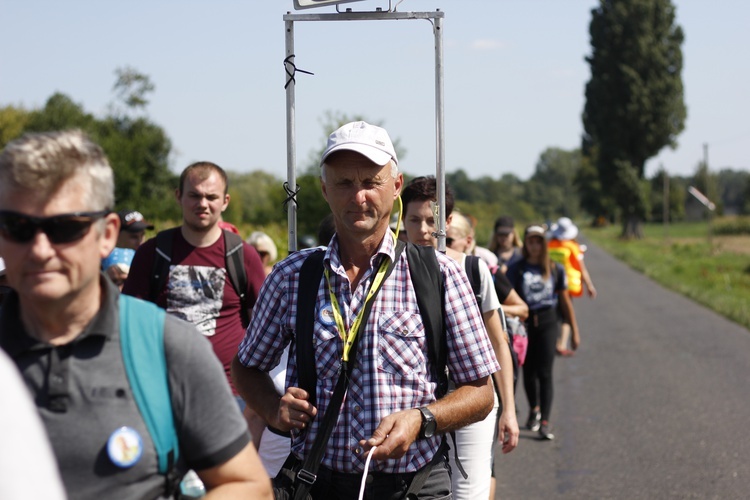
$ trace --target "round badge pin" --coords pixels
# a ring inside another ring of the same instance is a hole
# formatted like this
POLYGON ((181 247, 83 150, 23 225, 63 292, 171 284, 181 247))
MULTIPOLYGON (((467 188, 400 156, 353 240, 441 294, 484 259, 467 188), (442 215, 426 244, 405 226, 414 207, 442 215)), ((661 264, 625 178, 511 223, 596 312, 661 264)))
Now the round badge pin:
POLYGON ((143 449, 143 443, 140 434, 134 429, 129 427, 123 426, 114 431, 109 438, 107 444, 107 449, 108 455, 113 464, 121 468, 129 468, 139 461, 142 455, 143 449))
POLYGON ((331 326, 335 324, 335 320, 332 306, 330 303, 324 306, 320 311, 319 315, 319 319, 322 324, 326 326, 331 326))

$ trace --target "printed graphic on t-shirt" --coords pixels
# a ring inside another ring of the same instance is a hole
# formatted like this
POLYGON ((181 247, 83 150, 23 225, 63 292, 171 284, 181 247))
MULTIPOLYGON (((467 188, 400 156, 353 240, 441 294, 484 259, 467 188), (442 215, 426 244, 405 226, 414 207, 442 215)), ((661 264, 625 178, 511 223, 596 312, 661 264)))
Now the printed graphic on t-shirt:
POLYGON ((554 282, 550 279, 545 280, 541 274, 526 270, 523 274, 523 289, 526 300, 531 309, 535 309, 534 305, 554 305, 554 282))
POLYGON ((223 302, 226 270, 222 268, 203 266, 176 265, 170 267, 170 274, 168 282, 167 312, 172 314, 193 324, 205 335, 209 337, 216 333, 216 325, 223 302))

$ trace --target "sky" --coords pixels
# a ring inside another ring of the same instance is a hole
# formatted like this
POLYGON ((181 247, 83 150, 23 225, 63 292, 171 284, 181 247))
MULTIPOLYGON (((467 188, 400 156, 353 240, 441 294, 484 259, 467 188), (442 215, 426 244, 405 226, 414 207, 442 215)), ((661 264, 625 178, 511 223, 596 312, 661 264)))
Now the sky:
MULTIPOLYGON (((284 13, 308 14, 336 12, 332 6, 294 12, 292 0, 3 0, 0 4, 0 104, 40 108, 53 93, 62 92, 96 116, 104 116, 114 99, 115 68, 129 66, 149 76, 156 87, 146 111, 148 118, 164 128, 174 145, 170 165, 176 173, 193 161, 209 160, 235 172, 262 170, 285 179, 287 170, 284 13)), ((532 175, 540 154, 549 146, 572 150, 580 145, 585 85, 591 75, 584 57, 590 53, 588 25, 597 0, 405 0, 396 6, 399 12, 443 10, 445 151, 446 171, 465 170, 471 178, 511 173, 525 180, 532 175)), ((383 125, 405 150, 399 162, 402 170, 413 175, 434 174, 436 162, 434 36, 427 20, 341 22, 295 22, 295 65, 315 75, 297 73, 295 95, 297 169, 305 170, 326 139, 322 124, 327 112, 358 116, 383 125)), ((685 33, 683 78, 688 116, 676 150, 666 148, 646 164, 649 177, 662 166, 672 175, 691 176, 707 150, 710 168, 750 169, 750 60, 744 52, 750 47, 750 3, 746 0, 675 0, 678 21, 685 33)), ((389 7, 388 0, 365 0, 341 5, 358 11, 389 7)))

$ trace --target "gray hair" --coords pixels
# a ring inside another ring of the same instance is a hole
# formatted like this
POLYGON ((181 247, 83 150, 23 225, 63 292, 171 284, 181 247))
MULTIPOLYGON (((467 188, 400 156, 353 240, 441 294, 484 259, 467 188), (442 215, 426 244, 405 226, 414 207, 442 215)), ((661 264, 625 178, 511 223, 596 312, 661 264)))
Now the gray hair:
MULTIPOLYGON (((391 167, 391 175, 394 179, 398 177, 398 165, 392 160, 388 160, 391 167)), ((325 175, 326 167, 325 161, 321 166, 321 170, 320 177, 323 182, 327 181, 326 180, 326 173, 325 175)))
POLYGON ((0 192, 6 192, 10 189, 19 189, 37 192, 46 197, 54 195, 67 181, 75 179, 87 188, 83 198, 89 210, 97 210, 112 209, 114 205, 114 175, 104 151, 80 130, 67 130, 57 132, 29 133, 9 143, 0 155, 0 192))

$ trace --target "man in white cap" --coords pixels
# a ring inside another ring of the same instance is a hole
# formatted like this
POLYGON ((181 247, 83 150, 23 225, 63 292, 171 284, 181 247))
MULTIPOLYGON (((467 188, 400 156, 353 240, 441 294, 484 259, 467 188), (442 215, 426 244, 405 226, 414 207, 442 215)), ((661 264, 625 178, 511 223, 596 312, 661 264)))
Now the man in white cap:
POLYGON ((304 292, 313 302, 310 313, 314 349, 315 395, 301 388, 296 352, 305 340, 297 330, 297 311, 305 305, 297 302, 300 270, 308 257, 320 251, 316 249, 302 250, 279 262, 265 281, 250 324, 233 365, 233 378, 240 393, 271 427, 292 433, 292 453, 277 479, 285 477, 294 481, 295 487, 309 487, 313 498, 356 498, 368 456, 372 454, 364 498, 401 498, 417 489, 420 498, 450 498, 451 487, 443 434, 484 418, 494 405, 489 376, 499 369, 468 280, 456 262, 439 253, 437 259, 444 282, 444 314, 447 362, 456 391, 438 400, 435 395, 437 381, 430 368, 428 345, 407 258, 389 228, 392 206, 400 194, 403 180, 391 140, 384 129, 361 121, 346 124, 331 134, 321 160, 321 188, 334 216, 336 233, 322 256, 322 278, 304 292), (336 392, 334 386, 349 373, 347 393, 330 435, 319 448, 313 446, 326 413, 336 392), (286 346, 291 343, 285 394, 277 393, 268 374, 277 364, 286 346), (300 462, 322 450, 321 466, 316 474, 300 467, 300 462), (424 484, 409 490, 412 482, 424 484), (370 299, 371 290, 380 292, 370 299))

